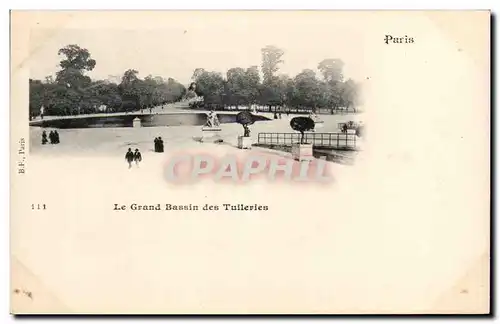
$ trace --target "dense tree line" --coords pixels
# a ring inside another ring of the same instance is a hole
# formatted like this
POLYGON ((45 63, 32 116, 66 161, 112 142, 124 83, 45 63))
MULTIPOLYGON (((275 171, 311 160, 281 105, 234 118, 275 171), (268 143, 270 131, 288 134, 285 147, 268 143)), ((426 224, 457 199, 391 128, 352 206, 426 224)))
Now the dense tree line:
POLYGON ((255 104, 284 109, 291 107, 312 110, 319 108, 327 108, 333 111, 339 108, 356 110, 359 103, 360 86, 351 79, 344 80, 343 73, 344 63, 339 59, 326 59, 318 63, 319 78, 314 70, 306 69, 294 77, 284 74, 278 74, 284 51, 274 46, 266 46, 262 51, 261 71, 263 76, 261 81, 258 65, 245 68, 238 67, 229 69, 225 75, 199 68, 194 71, 192 78, 196 85, 195 94, 204 97, 204 104, 210 107, 250 105, 255 104))
POLYGON ((56 78, 48 77, 43 80, 29 80, 30 100, 29 104, 31 116, 38 115, 43 105, 46 115, 73 115, 87 113, 133 111, 172 102, 198 95, 202 97, 206 108, 230 106, 247 106, 255 104, 284 109, 288 107, 315 111, 319 108, 327 108, 333 111, 339 108, 347 108, 355 111, 359 103, 360 86, 351 79, 344 80, 343 71, 344 63, 339 59, 325 59, 318 64, 319 77, 314 70, 306 69, 293 77, 278 72, 283 61, 284 51, 274 46, 266 46, 261 50, 262 58, 261 66, 251 66, 247 68, 235 67, 228 70, 225 75, 199 68, 194 71, 192 78, 196 86, 189 92, 182 84, 171 78, 166 79, 150 75, 140 80, 137 70, 131 69, 125 71, 118 85, 110 80, 93 80, 84 73, 94 69, 97 63, 91 56, 88 50, 75 45, 68 45, 57 52, 63 57, 60 63, 60 69, 56 74, 56 78))
POLYGON ((92 59, 88 50, 75 45, 69 45, 59 50, 58 54, 65 58, 60 62, 60 69, 56 74, 55 80, 51 77, 46 77, 44 81, 29 79, 29 90, 30 96, 29 107, 31 116, 39 115, 41 106, 45 107, 45 115, 71 115, 87 113, 130 111, 151 107, 180 100, 185 94, 186 90, 183 85, 171 78, 165 79, 158 77, 148 76, 143 79, 138 78, 138 71, 131 69, 124 72, 121 82, 117 84, 109 80, 93 80, 84 73, 93 70, 96 65, 96 61, 92 59))

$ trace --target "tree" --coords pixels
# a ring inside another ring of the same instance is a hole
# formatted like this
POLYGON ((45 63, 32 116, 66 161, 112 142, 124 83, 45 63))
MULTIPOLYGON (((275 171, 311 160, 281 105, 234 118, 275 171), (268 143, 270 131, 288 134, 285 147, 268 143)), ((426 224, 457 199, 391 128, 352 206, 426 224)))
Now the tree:
POLYGON ((143 100, 141 100, 141 95, 142 89, 141 81, 138 77, 138 71, 134 69, 129 69, 124 72, 119 88, 120 94, 122 98, 122 107, 125 111, 130 110, 134 110, 142 106, 143 100))
POLYGON ((30 116, 35 116, 40 114, 40 109, 42 105, 46 105, 45 100, 44 93, 46 89, 45 85, 39 80, 35 80, 29 79, 29 108, 30 116))
POLYGON ((237 67, 239 68, 232 68, 227 71, 227 84, 226 86, 228 98, 227 102, 231 104, 235 104, 237 106, 241 103, 249 103, 249 93, 246 80, 246 73, 244 69, 237 67))
MULTIPOLYGON (((109 80, 93 80, 84 74, 93 69, 97 63, 92 59, 88 50, 75 45, 68 45, 57 52, 63 57, 60 63, 61 70, 57 71, 55 80, 50 76, 46 77, 44 81, 30 79, 29 83, 30 93, 30 102, 29 107, 31 116, 39 114, 40 106, 45 106, 45 115, 70 115, 76 113, 94 113, 100 111, 99 107, 103 105, 113 111, 123 111, 134 110, 140 107, 151 106, 179 100, 184 94, 186 89, 183 85, 171 78, 166 80, 161 77, 149 75, 142 81, 138 76, 139 71, 132 69, 126 70, 118 84, 109 80)), ((110 76, 113 80, 117 77, 110 76)))
POLYGON ((343 70, 344 64, 342 60, 338 59, 323 59, 318 65, 318 69, 322 74, 325 81, 329 83, 334 82, 341 82, 343 79, 343 70))
POLYGON ((121 85, 126 86, 124 87, 132 85, 132 83, 138 80, 139 80, 138 75, 139 72, 136 70, 134 69, 130 69, 125 71, 122 78, 121 85))
POLYGON ((314 130, 315 126, 314 122, 311 118, 307 117, 299 116, 300 117, 295 117, 290 121, 290 125, 293 130, 298 131, 301 133, 300 144, 305 144, 304 137, 304 132, 314 130))
POLYGON ((344 89, 343 83, 326 83, 327 94, 326 97, 327 105, 333 108, 331 109, 336 111, 339 107, 343 105, 343 102, 342 93, 344 89))
POLYGON ((61 97, 54 99, 53 105, 60 107, 65 107, 64 110, 69 109, 69 113, 73 113, 75 108, 79 114, 82 108, 86 105, 85 96, 86 98, 86 90, 92 83, 90 77, 84 75, 84 72, 93 70, 96 64, 95 60, 91 58, 90 52, 88 50, 77 45, 72 44, 61 48, 58 52, 58 54, 64 57, 60 62, 61 70, 56 73, 56 81, 60 86, 57 92, 61 97))
POLYGON ((294 83, 295 85, 295 102, 299 105, 313 110, 320 104, 322 96, 321 94, 322 90, 318 80, 316 78, 316 74, 313 70, 305 69, 295 77, 294 83))
POLYGON ((342 101, 345 105, 348 110, 352 106, 355 112, 356 110, 356 106, 358 102, 359 96, 359 87, 352 79, 348 79, 343 85, 343 89, 341 97, 342 97, 342 101))
POLYGON ((279 105, 283 106, 284 105, 286 104, 287 100, 288 94, 291 88, 293 88, 293 80, 286 74, 281 74, 276 80, 275 87, 276 85, 276 95, 279 99, 279 105))
MULTIPOLYGON (((313 70, 304 70, 294 77, 279 73, 280 66, 283 62, 284 51, 276 46, 269 45, 261 49, 262 58, 261 67, 262 79, 257 66, 229 68, 224 74, 197 68, 193 71, 192 80, 195 86, 189 91, 190 96, 203 96, 206 106, 231 104, 236 106, 259 103, 270 106, 291 106, 315 110, 317 108, 332 107, 332 111, 338 107, 352 107, 356 110, 360 96, 360 85, 352 80, 343 81, 343 62, 339 59, 326 59, 319 62, 318 69, 322 76, 320 81, 313 70)), ((94 113, 104 105, 115 111, 129 111, 176 101, 185 97, 187 90, 185 86, 171 78, 149 75, 141 79, 137 70, 129 68, 113 82, 109 80, 92 80, 86 73, 94 69, 97 64, 88 50, 75 44, 62 47, 57 53, 62 56, 60 63, 61 70, 56 72, 55 79, 49 76, 42 80, 29 80, 30 96, 29 108, 31 116, 37 114, 41 106, 45 107, 46 114, 65 115, 83 112, 94 113)))
POLYGON ((194 81, 196 81, 200 75, 204 73, 206 71, 202 68, 196 68, 193 73, 192 77, 190 78, 194 81))
POLYGON ((196 80, 197 88, 197 94, 204 96, 205 103, 210 104, 222 104, 225 91, 225 81, 221 74, 217 72, 209 72, 205 71, 201 74, 200 74, 196 80))
POLYGON ((258 66, 252 66, 248 68, 247 69, 245 73, 245 78, 247 95, 247 99, 249 104, 254 104, 256 103, 259 96, 260 77, 258 69, 258 66))
POLYGON ((253 115, 248 111, 242 111, 236 115, 236 122, 242 125, 244 130, 244 137, 249 137, 250 135, 250 129, 247 127, 255 123, 255 119, 253 115))
POLYGON ((166 102, 175 102, 179 100, 185 95, 186 91, 187 91, 185 86, 179 82, 172 78, 168 78, 167 82, 163 85, 165 88, 166 98, 166 102))
POLYGON ((276 105, 280 104, 282 99, 278 88, 279 79, 275 75, 276 72, 279 71, 279 64, 283 63, 282 56, 284 55, 284 51, 272 45, 269 45, 261 49, 262 57, 262 63, 261 67, 263 75, 263 82, 260 93, 261 93, 261 103, 269 106, 276 105))
POLYGON ((343 105, 344 98, 341 96, 344 90, 343 77, 343 70, 344 64, 342 60, 338 59, 323 59, 318 65, 318 69, 321 73, 323 77, 324 83, 322 84, 323 90, 323 94, 321 102, 321 106, 328 106, 332 107, 332 111, 343 105))
POLYGON ((284 98, 285 105, 290 106, 297 106, 298 104, 297 97, 297 91, 294 79, 290 78, 287 81, 286 79, 284 98))
POLYGON ((56 73, 56 82, 66 84, 68 88, 72 88, 75 90, 90 86, 91 80, 89 77, 84 75, 85 71, 92 71, 96 64, 96 60, 91 59, 89 51, 87 49, 81 48, 77 45, 69 45, 58 50, 58 54, 66 57, 60 61, 60 66, 62 69, 56 73))
POLYGON ((262 71, 264 78, 264 84, 268 84, 272 83, 273 76, 279 69, 279 64, 283 62, 282 57, 284 55, 284 51, 272 45, 269 45, 261 49, 262 57, 262 71))
POLYGON ((272 106, 293 106, 313 110, 326 107, 331 108, 332 112, 340 106, 355 107, 359 100, 359 86, 351 80, 344 82, 343 69, 344 65, 343 61, 337 58, 331 59, 325 59, 317 64, 322 77, 318 78, 315 71, 306 69, 294 77, 278 73, 280 65, 283 61, 284 51, 276 46, 269 45, 261 49, 262 58, 261 67, 263 77, 261 82, 258 66, 251 66, 245 70, 239 67, 231 68, 227 70, 225 78, 219 73, 207 71, 198 67, 193 73, 193 78, 197 85, 196 92, 204 97, 206 104, 229 104, 238 106, 242 104, 251 104, 258 103, 269 106, 269 110, 272 110, 272 106))
POLYGON ((62 70, 72 69, 80 71, 92 71, 96 64, 96 60, 92 59, 88 50, 80 47, 77 45, 67 45, 66 47, 62 48, 58 51, 58 54, 66 56, 66 59, 63 59, 60 63, 62 70))

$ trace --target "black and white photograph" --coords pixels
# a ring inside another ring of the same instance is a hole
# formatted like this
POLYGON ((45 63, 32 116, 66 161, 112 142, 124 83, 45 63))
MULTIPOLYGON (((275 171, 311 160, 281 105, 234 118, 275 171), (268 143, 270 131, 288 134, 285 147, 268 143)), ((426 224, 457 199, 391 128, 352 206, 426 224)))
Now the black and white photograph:
POLYGON ((263 10, 35 11, 11 11, 10 198, 11 314, 301 315, 490 314, 490 304, 490 45, 491 12, 487 11, 263 10))
MULTIPOLYGON (((290 23, 267 37, 250 38, 254 28, 263 29, 261 19, 249 19, 248 23, 256 26, 235 26, 232 30, 216 32, 209 27, 182 30, 174 26, 166 30, 131 31, 127 30, 65 30, 58 32, 57 37, 42 48, 33 48, 34 56, 30 65, 29 98, 30 154, 44 156, 85 155, 89 157, 100 155, 122 157, 129 149, 142 151, 145 168, 155 168, 153 161, 165 158, 158 154, 202 141, 208 150, 212 145, 222 145, 228 153, 237 154, 239 149, 251 149, 258 152, 278 151, 285 158, 298 161, 321 158, 331 163, 352 164, 358 152, 362 149, 365 136, 363 86, 370 81, 360 66, 362 48, 346 41, 339 35, 333 40, 339 45, 331 49, 316 39, 296 41, 285 37, 285 33, 299 33, 301 27, 290 23), (245 41, 243 49, 229 40, 235 37, 245 41), (304 47, 314 54, 304 60, 304 47)), ((45 37, 49 30, 37 30, 29 36, 34 40, 45 37)), ((327 33, 319 28, 315 33, 319 35, 327 33)))

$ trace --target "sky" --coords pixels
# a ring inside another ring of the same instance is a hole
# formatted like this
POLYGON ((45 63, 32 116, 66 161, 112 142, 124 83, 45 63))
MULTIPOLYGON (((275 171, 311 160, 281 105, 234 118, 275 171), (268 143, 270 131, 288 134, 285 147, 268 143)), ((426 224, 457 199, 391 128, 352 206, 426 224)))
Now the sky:
POLYGON ((304 69, 317 70, 317 66, 320 61, 327 58, 339 58, 345 62, 344 72, 345 77, 360 80, 364 78, 363 67, 363 34, 348 14, 341 15, 323 12, 218 12, 165 12, 146 16, 128 16, 107 17, 101 15, 73 20, 63 28, 56 28, 42 24, 40 28, 32 28, 30 34, 30 78, 41 79, 53 74, 60 69, 58 65, 61 58, 57 53, 60 48, 70 44, 76 44, 89 50, 93 59, 97 61, 96 68, 87 74, 94 79, 106 79, 112 76, 120 78, 127 69, 137 69, 141 78, 149 75, 173 78, 185 84, 189 83, 194 70, 198 68, 225 73, 229 68, 236 67, 248 68, 253 65, 261 66, 261 48, 267 45, 273 45, 283 49, 285 53, 278 74, 284 73, 294 76, 304 69))

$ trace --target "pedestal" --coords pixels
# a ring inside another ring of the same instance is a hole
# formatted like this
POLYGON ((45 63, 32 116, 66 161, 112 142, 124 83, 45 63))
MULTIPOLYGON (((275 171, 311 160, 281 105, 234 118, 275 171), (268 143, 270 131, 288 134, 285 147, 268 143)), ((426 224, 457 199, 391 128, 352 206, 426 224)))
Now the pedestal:
POLYGON ((239 136, 238 137, 238 148, 243 149, 251 149, 253 142, 251 137, 239 136))
POLYGON ((215 127, 203 127, 202 130, 202 135, 200 141, 203 142, 210 141, 214 141, 220 139, 220 136, 221 128, 215 127))
POLYGON ((137 117, 135 118, 134 118, 133 122, 133 126, 134 128, 141 127, 141 120, 137 117))
POLYGON ((310 161, 314 159, 313 152, 313 145, 311 144, 303 144, 295 143, 293 144, 292 145, 292 156, 294 160, 301 161, 310 161))
POLYGON ((347 129, 347 134, 356 134, 356 129, 347 129))

